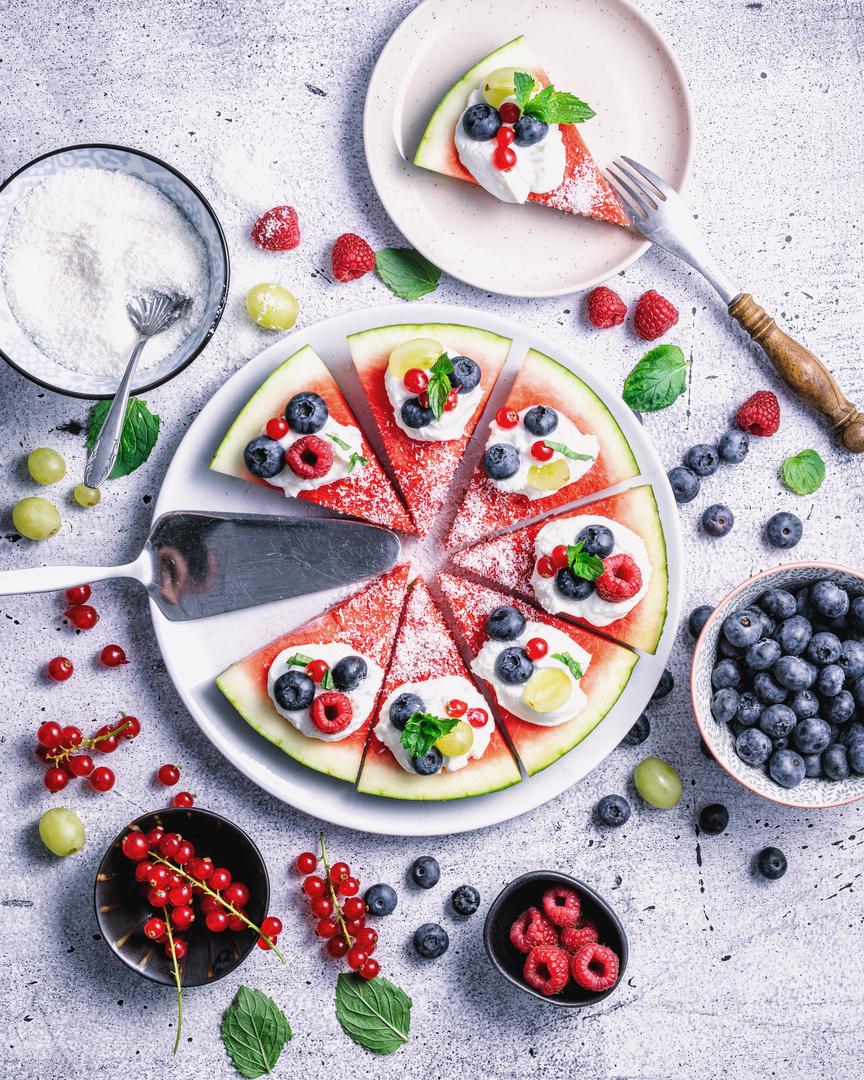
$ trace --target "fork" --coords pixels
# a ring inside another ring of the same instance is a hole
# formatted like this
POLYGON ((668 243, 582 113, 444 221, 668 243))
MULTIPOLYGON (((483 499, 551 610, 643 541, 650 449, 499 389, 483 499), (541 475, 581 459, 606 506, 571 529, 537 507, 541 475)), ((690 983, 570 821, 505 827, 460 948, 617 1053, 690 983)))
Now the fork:
POLYGON ((676 191, 644 165, 622 154, 624 165, 619 162, 607 171, 612 179, 627 195, 629 199, 619 198, 633 227, 653 243, 682 259, 704 276, 722 298, 730 314, 763 350, 781 378, 799 398, 826 418, 845 448, 855 453, 864 452, 864 419, 842 393, 830 372, 818 358, 782 331, 750 295, 735 288, 718 266, 694 223, 693 215, 676 191))

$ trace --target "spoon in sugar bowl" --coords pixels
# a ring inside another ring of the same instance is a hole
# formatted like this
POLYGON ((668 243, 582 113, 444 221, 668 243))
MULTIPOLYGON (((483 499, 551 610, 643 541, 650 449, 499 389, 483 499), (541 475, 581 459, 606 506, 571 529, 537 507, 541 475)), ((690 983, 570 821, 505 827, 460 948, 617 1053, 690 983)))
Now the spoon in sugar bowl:
POLYGON ((113 469, 120 448, 121 438, 133 378, 143 349, 151 338, 165 331, 184 315, 191 302, 191 298, 154 292, 129 300, 126 311, 138 337, 120 384, 87 460, 84 472, 84 484, 89 488, 99 488, 113 469))

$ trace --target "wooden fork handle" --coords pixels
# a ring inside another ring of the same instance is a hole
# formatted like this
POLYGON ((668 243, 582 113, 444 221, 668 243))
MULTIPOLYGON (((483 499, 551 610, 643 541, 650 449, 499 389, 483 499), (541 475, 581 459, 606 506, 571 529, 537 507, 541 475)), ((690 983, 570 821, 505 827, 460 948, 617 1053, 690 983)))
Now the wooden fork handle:
POLYGON ((794 393, 806 403, 825 417, 841 443, 848 450, 855 453, 864 452, 864 419, 853 404, 845 398, 831 374, 819 359, 777 327, 775 321, 755 302, 750 294, 742 294, 729 305, 729 313, 763 349, 777 372, 794 393))

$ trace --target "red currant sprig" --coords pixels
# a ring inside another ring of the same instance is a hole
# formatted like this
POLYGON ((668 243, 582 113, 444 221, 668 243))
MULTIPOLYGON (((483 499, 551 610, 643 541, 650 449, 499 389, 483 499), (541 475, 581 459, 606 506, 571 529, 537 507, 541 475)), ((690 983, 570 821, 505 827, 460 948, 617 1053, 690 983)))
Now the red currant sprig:
POLYGON ((83 752, 96 750, 102 753, 111 753, 118 747, 120 737, 132 739, 140 733, 140 724, 136 717, 124 717, 120 722, 102 727, 93 738, 85 739, 80 729, 72 725, 61 728, 59 724, 48 720, 37 729, 37 754, 49 767, 43 779, 45 787, 54 794, 65 788, 70 777, 88 778, 92 789, 102 792, 110 790, 115 782, 115 773, 108 767, 95 768, 91 754, 83 752))

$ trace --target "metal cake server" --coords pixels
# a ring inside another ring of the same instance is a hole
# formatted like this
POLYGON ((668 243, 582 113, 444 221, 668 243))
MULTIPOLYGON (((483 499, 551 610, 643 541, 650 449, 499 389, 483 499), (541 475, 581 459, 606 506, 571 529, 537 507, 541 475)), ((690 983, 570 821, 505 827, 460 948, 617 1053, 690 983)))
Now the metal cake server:
POLYGON ((39 567, 0 572, 0 595, 52 591, 107 578, 127 577, 139 580, 165 616, 172 621, 196 619, 310 593, 372 577, 396 565, 402 550, 399 538, 382 527, 357 522, 329 519, 173 511, 160 516, 153 524, 143 550, 136 560, 120 567, 39 567))
POLYGON ((623 165, 618 162, 607 171, 612 179, 627 195, 630 201, 621 198, 622 205, 633 227, 653 243, 682 259, 704 276, 725 302, 729 313, 764 351, 778 374, 796 395, 825 417, 845 448, 856 453, 864 452, 864 419, 842 393, 829 371, 819 359, 777 327, 775 322, 748 294, 733 286, 716 264, 696 226, 691 212, 675 190, 645 166, 622 154, 623 165))

